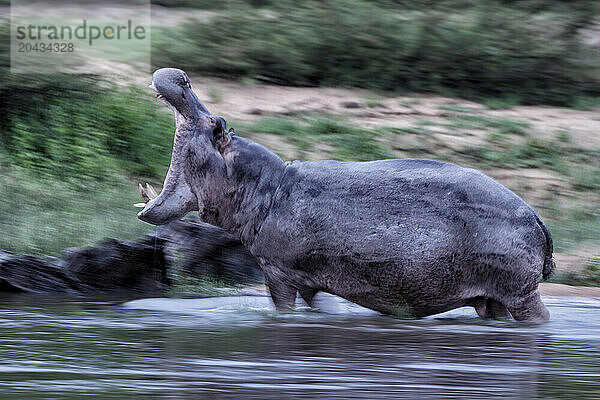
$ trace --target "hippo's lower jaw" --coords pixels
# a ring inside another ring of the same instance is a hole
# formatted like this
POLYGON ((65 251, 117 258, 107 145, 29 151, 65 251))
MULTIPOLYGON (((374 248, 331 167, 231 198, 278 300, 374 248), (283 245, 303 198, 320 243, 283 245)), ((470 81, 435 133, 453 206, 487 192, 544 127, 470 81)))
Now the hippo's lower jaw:
POLYGON ((146 204, 143 210, 138 213, 138 218, 143 221, 155 225, 163 225, 175 220, 183 217, 189 212, 197 209, 196 203, 192 197, 192 195, 181 190, 169 191, 163 189, 160 195, 146 204))
POLYGON ((159 196, 148 183, 145 189, 139 184, 140 194, 145 203, 136 204, 136 206, 142 205, 143 209, 138 214, 138 218, 145 222, 155 225, 163 225, 177 219, 181 218, 191 211, 198 210, 198 202, 197 198, 191 191, 189 187, 186 183, 182 182, 179 176, 169 173, 165 181, 165 185, 159 196))

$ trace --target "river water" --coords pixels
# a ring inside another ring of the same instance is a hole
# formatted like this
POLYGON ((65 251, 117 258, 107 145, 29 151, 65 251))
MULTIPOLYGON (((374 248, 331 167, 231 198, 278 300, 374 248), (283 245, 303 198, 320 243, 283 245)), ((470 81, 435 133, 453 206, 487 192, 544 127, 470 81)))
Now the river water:
POLYGON ((483 399, 487 398, 520 399, 537 398, 600 399, 600 301, 574 298, 544 298, 552 315, 552 321, 542 325, 480 320, 470 307, 419 320, 399 320, 377 314, 330 296, 320 299, 321 312, 305 310, 290 314, 275 314, 268 298, 247 296, 198 299, 143 299, 126 302, 111 300, 66 300, 37 297, 14 296, 0 300, 0 399, 75 399, 83 396, 107 399, 159 399, 244 398, 267 399, 309 398, 382 398, 483 399))

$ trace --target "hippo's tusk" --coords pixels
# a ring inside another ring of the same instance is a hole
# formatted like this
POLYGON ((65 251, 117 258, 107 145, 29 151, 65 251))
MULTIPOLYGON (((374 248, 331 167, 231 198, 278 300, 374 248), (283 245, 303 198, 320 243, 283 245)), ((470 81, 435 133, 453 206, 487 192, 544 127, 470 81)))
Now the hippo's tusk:
POLYGON ((158 196, 157 193, 153 187, 148 183, 146 183, 146 192, 150 199, 153 199, 157 197, 158 196))
POLYGON ((158 196, 157 193, 153 187, 148 183, 146 183, 146 187, 145 188, 141 185, 143 184, 138 184, 139 191, 141 197, 144 202, 142 203, 136 203, 135 202, 134 207, 139 208, 145 208, 148 202, 149 202, 154 199, 158 196))
POLYGON ((140 195, 142 199, 145 203, 149 202, 151 199, 151 198, 147 192, 147 190, 140 184, 138 184, 140 195))

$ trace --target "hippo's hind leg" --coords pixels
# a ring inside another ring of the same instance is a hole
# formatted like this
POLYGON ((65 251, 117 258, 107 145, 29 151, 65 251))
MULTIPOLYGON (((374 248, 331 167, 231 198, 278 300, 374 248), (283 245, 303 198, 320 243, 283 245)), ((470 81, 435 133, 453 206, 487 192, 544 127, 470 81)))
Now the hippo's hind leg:
POLYGON ((486 303, 486 298, 484 297, 476 297, 467 303, 467 305, 470 305, 474 307, 476 311, 480 318, 485 319, 489 318, 487 314, 486 303))
POLYGON ((516 321, 520 321, 543 322, 548 321, 550 317, 550 313, 542 301, 538 290, 536 289, 525 296, 517 299, 506 306, 516 321))
POLYGON ((484 319, 510 319, 511 315, 507 308, 500 302, 496 300, 490 298, 480 297, 476 297, 471 303, 480 317, 484 319))

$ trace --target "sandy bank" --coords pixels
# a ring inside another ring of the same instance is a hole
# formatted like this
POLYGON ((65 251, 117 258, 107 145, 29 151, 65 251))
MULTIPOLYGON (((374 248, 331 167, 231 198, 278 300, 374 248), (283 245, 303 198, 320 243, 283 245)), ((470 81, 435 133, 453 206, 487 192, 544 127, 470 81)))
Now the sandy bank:
POLYGON ((542 296, 561 296, 582 297, 595 298, 600 299, 600 287, 571 286, 562 284, 550 283, 540 283, 539 288, 540 292, 542 296))

